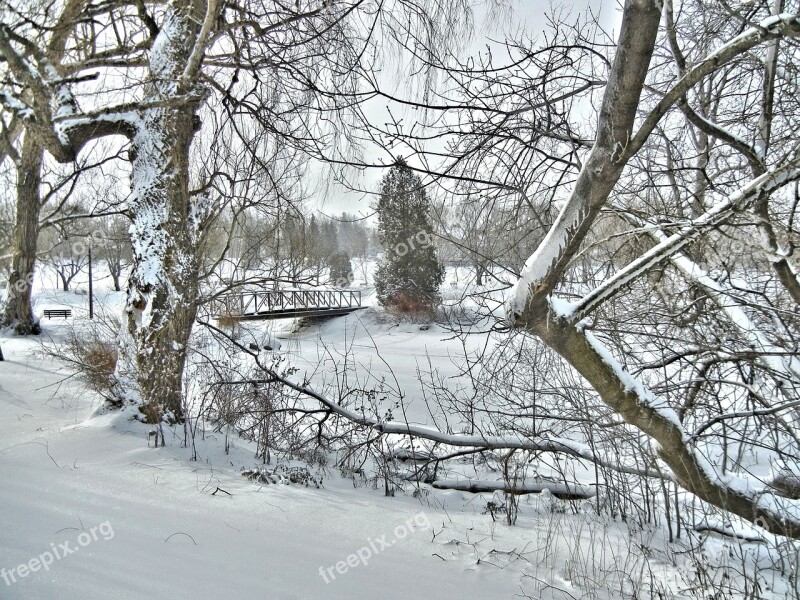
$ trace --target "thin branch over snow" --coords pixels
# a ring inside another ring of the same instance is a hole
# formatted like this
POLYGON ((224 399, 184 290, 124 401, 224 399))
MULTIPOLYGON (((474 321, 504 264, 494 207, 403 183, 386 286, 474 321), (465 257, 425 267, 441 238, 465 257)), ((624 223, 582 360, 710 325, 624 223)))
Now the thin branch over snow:
POLYGON ((306 385, 298 384, 272 370, 268 370, 269 375, 286 386, 318 401, 336 414, 360 425, 366 426, 384 434, 406 435, 431 441, 449 446, 491 449, 514 449, 534 451, 560 453, 589 461, 619 472, 643 476, 670 479, 669 475, 661 471, 641 469, 608 462, 593 452, 589 446, 564 438, 547 438, 535 440, 518 435, 500 436, 453 434, 418 425, 394 421, 382 421, 359 414, 349 410, 313 390, 306 385))
POLYGON ((651 20, 652 15, 643 7, 636 8, 630 3, 625 9, 617 52, 599 118, 597 140, 580 174, 570 197, 542 243, 526 263, 519 279, 511 289, 506 304, 506 319, 513 324, 527 309, 533 293, 538 297, 537 307, 543 308, 545 297, 550 294, 582 242, 617 181, 625 165, 643 146, 663 117, 697 83, 735 58, 763 42, 781 36, 800 37, 800 17, 795 14, 783 14, 769 17, 718 48, 685 73, 650 112, 636 133, 632 133, 633 121, 654 43, 648 36, 648 29, 654 37, 659 22, 651 20))
POLYGON ((753 522, 759 522, 772 533, 800 539, 800 502, 778 496, 775 490, 753 477, 720 472, 691 445, 691 437, 685 430, 679 418, 667 401, 656 396, 622 366, 599 340, 568 320, 556 318, 534 323, 534 332, 578 370, 599 394, 602 400, 631 424, 653 439, 657 446, 658 453, 683 488, 712 504, 753 522))
POLYGON ((555 437, 536 440, 518 435, 499 436, 489 435, 472 435, 447 433, 428 427, 397 421, 383 421, 349 410, 333 400, 317 392, 305 383, 297 383, 276 371, 261 364, 257 355, 217 327, 206 321, 198 321, 203 325, 223 337, 256 360, 260 367, 267 372, 269 378, 301 394, 316 400, 330 411, 356 424, 370 428, 383 434, 405 435, 435 442, 454 447, 478 448, 489 450, 522 450, 565 454, 580 459, 585 460, 621 473, 672 480, 670 473, 659 469, 638 468, 611 462, 594 453, 589 446, 566 438, 555 437))
MULTIPOLYGON (((757 352, 756 361, 776 373, 784 375, 796 385, 800 385, 800 360, 795 356, 789 353, 785 358, 779 358, 787 353, 786 349, 778 347, 771 343, 747 315, 743 308, 742 303, 737 298, 737 294, 725 284, 715 281, 698 265, 684 255, 679 253, 671 257, 673 264, 680 269, 686 278, 697 283, 713 293, 713 297, 719 299, 717 303, 721 310, 727 315, 730 322, 740 331, 744 338, 757 352)), ((656 239, 665 238, 664 233, 655 230, 652 234, 656 239)))
POLYGON ((641 256, 607 279, 601 284, 568 307, 571 320, 577 321, 583 318, 634 280, 650 270, 654 266, 673 256, 713 227, 720 224, 735 211, 746 207, 754 202, 763 194, 770 194, 789 183, 800 178, 800 153, 796 151, 794 157, 779 167, 753 180, 739 190, 720 201, 704 214, 685 225, 677 232, 668 237, 655 228, 644 228, 656 237, 659 243, 641 256))

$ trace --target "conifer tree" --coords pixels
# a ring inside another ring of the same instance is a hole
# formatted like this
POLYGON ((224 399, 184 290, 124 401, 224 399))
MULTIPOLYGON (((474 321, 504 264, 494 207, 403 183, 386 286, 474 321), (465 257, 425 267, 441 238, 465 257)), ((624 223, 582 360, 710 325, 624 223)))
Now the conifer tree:
POLYGON ((328 258, 328 264, 330 271, 330 280, 332 284, 338 287, 345 287, 349 286, 353 278, 353 271, 350 256, 346 251, 337 251, 328 258))
POLYGON ((383 305, 405 313, 433 312, 440 300, 439 289, 444 277, 444 269, 438 259, 431 235, 433 228, 430 222, 430 201, 419 177, 415 175, 402 158, 399 158, 382 180, 380 197, 377 208, 379 221, 378 228, 379 238, 384 250, 384 256, 375 275, 376 294, 383 305))

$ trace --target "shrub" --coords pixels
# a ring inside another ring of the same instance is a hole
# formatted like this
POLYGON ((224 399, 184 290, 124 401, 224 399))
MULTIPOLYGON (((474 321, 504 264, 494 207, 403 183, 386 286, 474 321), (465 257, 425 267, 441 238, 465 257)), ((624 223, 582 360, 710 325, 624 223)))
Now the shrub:
POLYGON ((42 340, 41 350, 44 355, 57 360, 65 364, 78 375, 79 379, 91 390, 98 393, 106 400, 115 404, 120 404, 119 387, 115 372, 118 358, 117 337, 121 322, 115 317, 102 316, 90 323, 78 323, 66 328, 65 338, 58 342, 42 340))

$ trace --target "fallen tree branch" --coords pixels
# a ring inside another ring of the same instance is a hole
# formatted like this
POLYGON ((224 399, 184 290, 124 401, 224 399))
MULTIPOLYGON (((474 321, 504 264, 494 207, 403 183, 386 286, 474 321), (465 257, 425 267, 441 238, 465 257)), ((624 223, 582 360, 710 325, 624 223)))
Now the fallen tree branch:
POLYGON ((465 491, 472 493, 480 493, 500 491, 507 493, 519 495, 543 493, 546 489, 555 497, 566 500, 587 499, 594 497, 596 493, 592 487, 578 484, 569 484, 542 479, 531 481, 512 483, 501 481, 458 479, 433 480, 431 486, 438 489, 465 491))
MULTIPOLYGON (((559 453, 590 462, 602 467, 621 473, 674 481, 673 473, 657 468, 641 468, 610 462, 594 453, 588 445, 564 438, 546 438, 534 439, 520 435, 510 435, 504 436, 453 434, 420 425, 394 421, 383 421, 346 409, 336 402, 315 391, 305 383, 299 384, 282 375, 261 362, 259 355, 230 337, 227 333, 206 321, 198 320, 199 323, 227 339, 242 351, 250 355, 256 363, 270 378, 295 391, 319 402, 331 412, 356 424, 370 428, 382 434, 406 435, 431 441, 454 447, 477 448, 488 450, 522 450, 526 451, 559 453)), ((245 380, 240 383, 249 383, 245 380)))

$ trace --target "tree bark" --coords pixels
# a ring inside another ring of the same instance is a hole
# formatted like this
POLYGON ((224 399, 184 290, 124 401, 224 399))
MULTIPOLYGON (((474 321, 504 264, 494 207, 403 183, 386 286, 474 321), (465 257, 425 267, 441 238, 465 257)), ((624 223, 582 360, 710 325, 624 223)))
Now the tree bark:
POLYGON ((475 264, 476 278, 476 286, 483 286, 483 275, 485 270, 482 264, 477 263, 475 264))
POLYGON ((676 412, 631 376, 603 345, 584 329, 586 322, 575 322, 575 316, 562 316, 551 303, 550 295, 580 248, 599 211, 606 203, 628 159, 639 150, 668 109, 705 74, 757 44, 785 32, 797 36, 797 20, 787 17, 768 28, 754 29, 725 45, 683 77, 648 115, 634 136, 632 130, 638 102, 656 38, 660 3, 628 0, 625 6, 618 48, 600 111, 596 143, 578 178, 572 195, 544 242, 529 260, 509 304, 509 315, 514 325, 533 333, 577 370, 599 395, 603 402, 630 424, 649 436, 656 443, 658 454, 683 488, 711 504, 763 526, 773 533, 800 539, 800 515, 797 504, 778 496, 766 485, 759 486, 756 480, 721 472, 695 449, 676 412))
POLYGON ((595 143, 579 174, 570 197, 538 249, 527 261, 520 279, 512 290, 508 310, 511 321, 524 321, 532 306, 546 305, 546 299, 556 286, 572 260, 579 251, 594 222, 607 201, 629 159, 633 128, 641 95, 655 46, 661 14, 661 3, 651 0, 628 0, 625 5, 616 53, 600 109, 595 143))
POLYGON ((127 340, 123 347, 128 365, 134 365, 135 392, 150 422, 158 421, 166 414, 179 421, 183 417, 182 388, 188 341, 195 320, 197 305, 199 260, 197 243, 201 221, 189 194, 189 164, 190 146, 196 130, 196 111, 204 99, 201 89, 190 84, 185 88, 179 84, 198 37, 200 23, 205 12, 205 3, 198 2, 188 6, 176 3, 170 8, 159 36, 155 41, 150 70, 154 77, 149 94, 154 98, 175 98, 175 105, 143 110, 139 127, 132 141, 132 194, 129 209, 132 218, 131 237, 133 253, 133 265, 128 284, 127 315, 127 340))
POLYGON ((147 129, 134 140, 136 156, 133 162, 134 188, 142 184, 141 175, 151 173, 155 164, 161 165, 142 193, 135 197, 132 205, 133 267, 128 286, 128 331, 132 337, 138 387, 149 421, 158 420, 163 413, 171 413, 177 420, 182 417, 182 378, 186 356, 186 348, 196 314, 198 259, 191 229, 188 178, 189 145, 193 136, 193 112, 180 109, 161 109, 147 116, 147 129), (153 157, 159 157, 159 162, 152 162, 153 157))
POLYGON ((31 293, 36 256, 40 207, 40 190, 43 149, 32 134, 26 133, 20 153, 16 170, 17 182, 16 189, 17 195, 12 270, 7 289, 7 299, 2 322, 6 326, 13 326, 16 333, 22 335, 37 334, 42 331, 33 313, 31 293))

